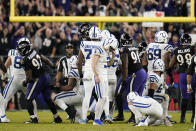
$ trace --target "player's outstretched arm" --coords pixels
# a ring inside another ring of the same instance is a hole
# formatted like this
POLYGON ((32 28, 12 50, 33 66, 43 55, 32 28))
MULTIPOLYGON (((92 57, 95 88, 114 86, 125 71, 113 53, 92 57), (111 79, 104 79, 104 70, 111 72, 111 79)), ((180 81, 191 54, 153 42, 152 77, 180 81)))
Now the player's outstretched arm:
POLYGON ((79 50, 78 57, 78 67, 79 75, 82 76, 82 65, 84 58, 84 56, 81 50, 79 50))
POLYGON ((41 59, 44 63, 48 64, 51 68, 55 68, 55 65, 46 57, 42 55, 41 54, 41 59))
POLYGON ((61 87, 61 90, 64 91, 69 91, 73 90, 73 89, 76 85, 76 79, 74 78, 69 78, 68 81, 68 85, 64 86, 61 87))

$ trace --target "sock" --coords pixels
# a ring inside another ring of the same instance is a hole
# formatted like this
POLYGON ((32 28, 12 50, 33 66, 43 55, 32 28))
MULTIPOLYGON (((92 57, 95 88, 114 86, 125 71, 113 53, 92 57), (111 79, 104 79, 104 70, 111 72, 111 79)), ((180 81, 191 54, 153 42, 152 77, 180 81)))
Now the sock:
POLYGON ((181 104, 181 118, 184 117, 185 117, 185 115, 188 103, 189 102, 188 99, 184 99, 183 97, 181 104))
POLYGON ((113 112, 114 108, 113 103, 111 100, 109 103, 109 111, 111 118, 113 116, 113 112))
POLYGON ((34 107, 33 111, 35 116, 37 117, 37 105, 35 99, 32 101, 34 107))
POLYGON ((50 109, 52 113, 52 114, 56 114, 57 112, 57 110, 54 104, 51 99, 47 99, 45 100, 50 109))
POLYGON ((109 112, 109 98, 107 96, 106 99, 104 107, 105 116, 109 116, 110 115, 109 112))
POLYGON ((95 110, 96 105, 97 101, 94 99, 89 108, 90 113, 91 112, 94 112, 95 110))
POLYGON ((105 98, 100 98, 102 99, 98 99, 98 101, 96 105, 95 112, 95 119, 100 119, 101 115, 102 114, 105 103, 106 99, 105 101, 105 98))
POLYGON ((162 104, 163 110, 163 114, 164 120, 166 118, 168 110, 169 101, 167 99, 165 102, 164 100, 162 104))
MULTIPOLYGON (((191 100, 192 108, 192 117, 196 116, 195 115, 195 97, 196 96, 192 95, 192 102, 191 100)), ((195 94, 195 93, 194 92, 194 94, 195 94)))
POLYGON ((59 117, 58 116, 57 112, 56 114, 53 114, 54 119, 55 118, 59 117))
POLYGON ((27 100, 27 106, 28 112, 30 116, 34 116, 34 110, 33 112, 34 107, 32 101, 31 100, 27 100))
POLYGON ((66 110, 68 107, 63 100, 59 99, 57 99, 54 101, 62 110, 66 110))
POLYGON ((119 114, 117 115, 121 116, 125 116, 123 114, 123 99, 122 94, 120 94, 116 96, 116 102, 119 114))
POLYGON ((29 117, 33 119, 37 117, 35 115, 32 115, 29 117))
POLYGON ((153 98, 154 94, 154 89, 148 89, 148 96, 152 98, 153 98))
POLYGON ((87 119, 87 114, 89 107, 90 97, 89 99, 86 97, 84 97, 82 105, 82 119, 85 120, 87 119))

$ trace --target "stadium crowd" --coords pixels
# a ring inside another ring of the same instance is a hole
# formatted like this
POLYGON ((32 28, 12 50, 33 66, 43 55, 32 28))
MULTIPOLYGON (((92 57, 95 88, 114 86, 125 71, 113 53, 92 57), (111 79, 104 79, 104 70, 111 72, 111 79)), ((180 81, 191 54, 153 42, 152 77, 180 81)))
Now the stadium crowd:
MULTIPOLYGON (((144 11, 163 11, 165 14, 165 16, 189 16, 190 12, 190 0, 43 0, 16 0, 15 7, 16 12, 15 13, 16 16, 99 16, 104 10, 107 17, 108 16, 142 16, 144 11)), ((59 58, 65 55, 65 48, 70 44, 72 45, 74 50, 73 54, 78 54, 80 46, 81 37, 79 33, 79 27, 82 23, 73 23, 75 22, 67 23, 28 23, 13 23, 9 22, 9 14, 10 2, 5 0, 1 0, 0 3, 0 55, 6 57, 10 49, 16 48, 17 43, 16 41, 23 36, 27 36, 32 43, 35 49, 55 62, 59 58)), ((119 40, 122 33, 125 32, 134 37, 133 38, 138 44, 145 41, 147 43, 154 42, 154 38, 157 28, 153 27, 143 27, 141 23, 106 23, 105 28, 109 30, 119 40)), ((194 23, 189 24, 183 23, 164 23, 164 26, 160 29, 167 31, 169 38, 169 44, 173 46, 174 48, 179 46, 179 39, 181 34, 185 32, 187 33, 196 34, 196 24, 194 23)))
MULTIPOLYGON (((188 16, 189 10, 190 2, 186 0, 175 0, 177 1, 169 0, 165 1, 165 0, 158 1, 154 0, 123 0, 125 1, 117 0, 100 0, 102 1, 94 0, 55 0, 44 0, 46 1, 38 0, 16 0, 16 10, 15 15, 18 16, 84 16, 99 16, 102 9, 100 5, 105 6, 106 14, 108 16, 142 16, 144 11, 150 11, 155 10, 164 12, 166 16, 188 16)), ((5 56, 10 48, 15 48, 16 44, 17 36, 22 35, 28 36, 34 44, 34 47, 42 52, 43 54, 53 58, 55 55, 58 56, 64 55, 64 48, 66 44, 71 43, 74 47, 74 51, 76 55, 79 49, 80 37, 78 31, 78 27, 80 23, 17 23, 9 23, 9 9, 10 5, 9 1, 3 0, 0 3, 0 47, 1 45, 0 54, 5 56)), ((119 39, 120 35, 125 31, 132 35, 137 42, 145 41, 148 43, 153 41, 153 37, 155 32, 156 32, 156 28, 148 28, 142 27, 142 24, 138 23, 107 23, 104 28, 108 29, 119 39)), ((195 33, 196 31, 195 24, 181 24, 177 23, 169 24, 165 23, 163 29, 168 32, 171 44, 173 44, 173 39, 180 34, 184 32, 188 32, 195 33)))

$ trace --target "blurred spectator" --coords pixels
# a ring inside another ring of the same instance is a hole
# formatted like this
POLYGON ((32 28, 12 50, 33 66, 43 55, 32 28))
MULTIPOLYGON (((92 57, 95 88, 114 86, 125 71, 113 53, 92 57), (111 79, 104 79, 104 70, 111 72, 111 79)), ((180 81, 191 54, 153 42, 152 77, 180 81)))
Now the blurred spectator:
POLYGON ((64 50, 67 44, 68 44, 68 39, 67 41, 66 36, 64 32, 62 31, 61 31, 59 36, 60 37, 56 39, 56 44, 57 42, 56 47, 56 51, 57 49, 56 55, 63 56, 65 54, 64 50))
POLYGON ((0 55, 7 55, 8 52, 10 48, 10 37, 11 37, 8 31, 8 28, 3 28, 2 24, 0 24, 0 55))
POLYGON ((178 35, 176 34, 175 33, 172 37, 172 41, 169 42, 169 44, 173 46, 173 48, 179 47, 180 46, 179 39, 178 35))

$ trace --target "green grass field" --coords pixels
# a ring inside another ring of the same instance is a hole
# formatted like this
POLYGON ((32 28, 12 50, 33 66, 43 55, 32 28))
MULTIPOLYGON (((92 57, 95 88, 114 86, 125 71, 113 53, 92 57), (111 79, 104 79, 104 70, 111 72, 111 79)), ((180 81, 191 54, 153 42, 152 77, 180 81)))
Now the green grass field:
MULTIPOLYGON (((187 123, 185 124, 179 124, 180 113, 169 113, 169 115, 172 115, 172 120, 176 120, 178 123, 173 125, 172 127, 161 126, 141 127, 133 127, 133 124, 126 124, 125 121, 121 122, 114 122, 113 124, 109 124, 102 126, 93 126, 91 121, 87 124, 86 125, 74 124, 70 124, 68 120, 66 120, 67 115, 63 112, 59 112, 60 115, 63 120, 63 124, 50 124, 53 120, 52 116, 50 112, 38 112, 39 122, 39 124, 25 124, 22 122, 29 120, 29 117, 27 112, 7 112, 7 116, 11 121, 11 123, 1 123, 0 126, 0 131, 185 131, 189 130, 192 126, 193 125, 190 121, 191 117, 191 113, 187 113, 186 118, 187 123)), ((126 121, 128 119, 130 114, 129 112, 125 112, 125 117, 126 121)))

